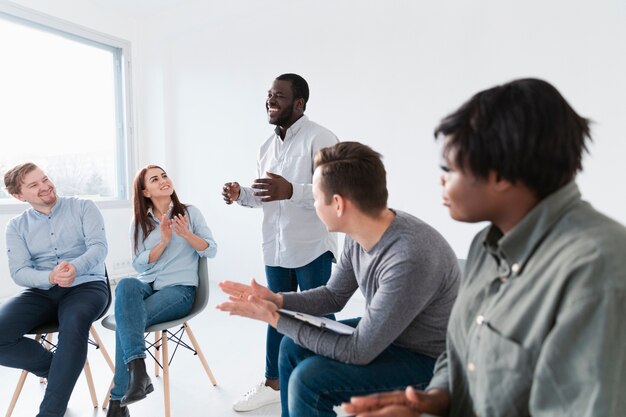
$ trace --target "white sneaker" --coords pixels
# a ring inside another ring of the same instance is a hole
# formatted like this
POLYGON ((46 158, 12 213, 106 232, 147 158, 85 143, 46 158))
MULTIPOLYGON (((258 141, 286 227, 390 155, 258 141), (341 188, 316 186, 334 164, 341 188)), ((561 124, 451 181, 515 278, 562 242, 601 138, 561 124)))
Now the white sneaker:
POLYGON ((233 404, 233 410, 240 412, 251 411, 259 408, 268 405, 280 402, 280 391, 274 389, 265 385, 264 381, 254 387, 233 404))

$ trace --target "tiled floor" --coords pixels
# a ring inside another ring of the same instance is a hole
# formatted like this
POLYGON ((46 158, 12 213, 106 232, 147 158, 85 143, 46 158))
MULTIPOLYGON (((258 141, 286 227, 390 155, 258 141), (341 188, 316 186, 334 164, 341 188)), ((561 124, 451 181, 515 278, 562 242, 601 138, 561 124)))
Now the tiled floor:
MULTIPOLYGON (((177 353, 170 371, 172 417, 217 417, 280 416, 280 404, 275 404, 252 412, 238 413, 232 411, 231 404, 241 395, 262 379, 265 359, 264 350, 265 326, 260 322, 226 315, 213 307, 226 298, 212 281, 209 305, 205 311, 190 322, 191 327, 218 382, 217 386, 212 386, 197 357, 186 351, 177 353)), ((106 411, 92 406, 85 378, 81 375, 71 398, 65 417, 105 417, 106 411)), ((31 417, 36 415, 45 388, 34 375, 29 375, 12 417, 31 417)), ((153 378, 155 390, 147 399, 130 406, 131 416, 146 416, 155 417, 164 416, 163 405, 163 382, 161 378, 153 378)), ((101 354, 90 346, 89 359, 94 377, 98 399, 101 405, 112 375, 101 354)), ((5 414, 19 375, 19 370, 0 367, 0 413, 5 414)), ((364 303, 357 293, 344 311, 337 316, 341 319, 361 315, 364 303)), ((97 330, 111 356, 114 355, 114 334, 97 323, 97 330)), ((153 368, 153 361, 147 360, 149 369, 153 368)))

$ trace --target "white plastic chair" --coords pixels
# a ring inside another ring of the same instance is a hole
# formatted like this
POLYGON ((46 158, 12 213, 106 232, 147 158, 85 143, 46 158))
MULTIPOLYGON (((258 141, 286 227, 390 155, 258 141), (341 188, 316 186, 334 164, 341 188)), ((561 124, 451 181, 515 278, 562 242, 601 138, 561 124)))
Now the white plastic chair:
MULTIPOLYGON (((189 314, 179 319, 152 325, 145 329, 146 333, 155 333, 154 343, 148 341, 146 336, 146 350, 155 360, 155 375, 158 376, 161 368, 163 371, 165 417, 171 417, 169 366, 178 347, 184 347, 197 355, 213 386, 217 385, 215 378, 195 337, 189 325, 188 321, 204 310, 208 303, 209 295, 209 282, 206 258, 200 257, 198 264, 198 273, 199 281, 193 306, 189 314), (175 342, 175 348, 170 359, 168 341, 175 342), (187 345, 182 339, 186 332, 192 346, 187 345), (178 327, 175 331, 169 330, 178 327)), ((115 331, 116 327, 115 317, 112 313, 102 320, 103 327, 115 331)), ((105 410, 108 406, 113 382, 111 382, 103 406, 105 410)))

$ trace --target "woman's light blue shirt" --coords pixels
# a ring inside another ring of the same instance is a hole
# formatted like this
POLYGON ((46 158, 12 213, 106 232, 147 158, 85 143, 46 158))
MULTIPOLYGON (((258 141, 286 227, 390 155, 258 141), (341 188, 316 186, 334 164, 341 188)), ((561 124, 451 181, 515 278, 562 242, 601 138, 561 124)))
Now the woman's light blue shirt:
POLYGON ((160 220, 154 217, 150 210, 148 214, 156 226, 144 241, 143 236, 140 229, 137 251, 134 251, 133 235, 134 231, 134 220, 131 225, 131 244, 133 248, 133 267, 140 274, 136 277, 145 283, 153 283, 153 289, 158 290, 168 286, 181 285, 198 286, 198 257, 214 258, 217 251, 217 245, 209 228, 200 210, 190 204, 187 209, 190 230, 195 234, 205 240, 209 245, 205 250, 197 251, 183 238, 173 232, 171 241, 157 261, 149 264, 149 256, 151 249, 161 241, 160 220))

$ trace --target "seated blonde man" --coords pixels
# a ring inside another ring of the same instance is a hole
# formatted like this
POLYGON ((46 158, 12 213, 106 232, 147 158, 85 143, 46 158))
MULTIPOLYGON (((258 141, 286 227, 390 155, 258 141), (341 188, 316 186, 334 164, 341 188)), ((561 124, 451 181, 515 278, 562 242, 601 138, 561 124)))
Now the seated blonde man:
POLYGON ((65 413, 70 396, 84 365, 87 353, 88 332, 92 323, 104 309, 108 299, 104 261, 108 251, 102 215, 92 201, 73 198, 58 197, 53 183, 42 170, 31 162, 16 166, 5 173, 4 182, 8 193, 20 201, 29 203, 31 207, 9 222, 6 229, 7 251, 11 276, 15 283, 27 289, 0 305, 0 365, 27 370, 48 380, 44 397, 37 417, 62 417, 65 413), (36 341, 23 335, 37 327, 58 321, 59 326, 57 351, 53 354, 36 341))

